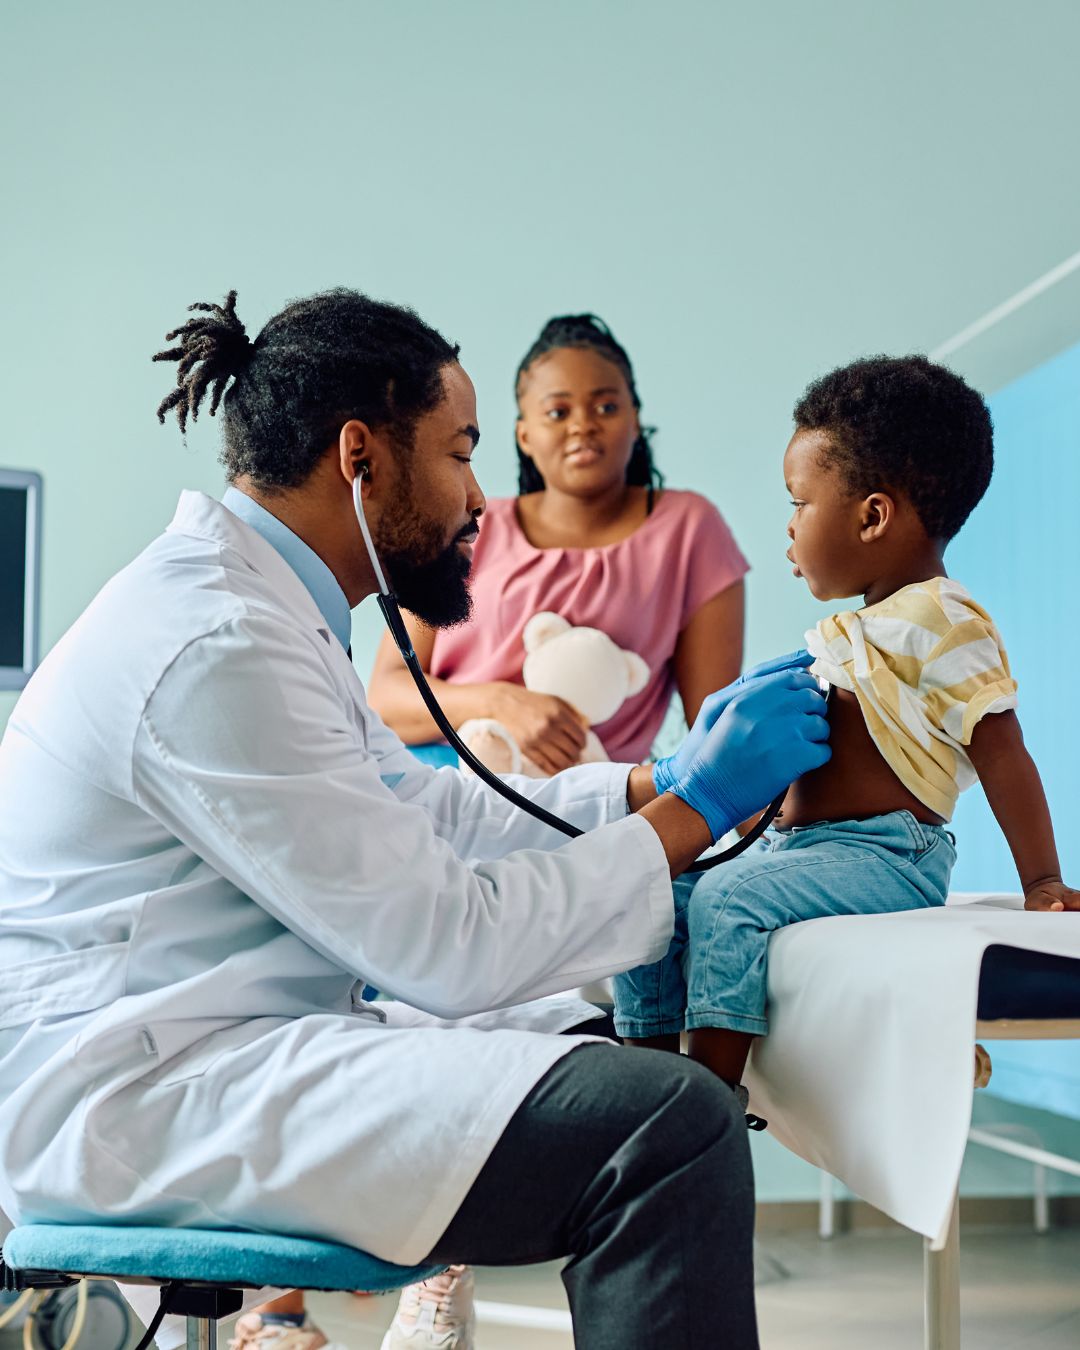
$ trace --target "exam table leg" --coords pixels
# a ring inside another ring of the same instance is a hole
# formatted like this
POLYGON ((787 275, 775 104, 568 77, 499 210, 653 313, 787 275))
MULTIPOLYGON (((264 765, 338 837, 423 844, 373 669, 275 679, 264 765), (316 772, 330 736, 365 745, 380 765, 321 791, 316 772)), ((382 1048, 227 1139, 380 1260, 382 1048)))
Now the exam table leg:
POLYGON ((835 1198, 834 1181, 832 1175, 822 1169, 820 1173, 819 1218, 818 1230, 820 1239, 827 1240, 833 1238, 835 1234, 835 1198))
POLYGON ((924 1238, 925 1350, 960 1350, 961 1340, 959 1289, 959 1200, 955 1195, 945 1245, 941 1251, 932 1251, 929 1238, 924 1238))

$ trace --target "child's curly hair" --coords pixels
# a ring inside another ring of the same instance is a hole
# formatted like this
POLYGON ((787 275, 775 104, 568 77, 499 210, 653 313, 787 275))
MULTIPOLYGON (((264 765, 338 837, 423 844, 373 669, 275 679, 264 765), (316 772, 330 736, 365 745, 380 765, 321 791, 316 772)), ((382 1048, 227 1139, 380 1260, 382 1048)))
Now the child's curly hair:
POLYGON ((876 490, 897 489, 909 498, 931 539, 947 541, 956 535, 987 489, 993 470, 993 426, 986 402, 960 376, 920 355, 899 357, 875 356, 855 361, 812 382, 793 411, 797 429, 826 431, 830 442, 824 452, 826 460, 837 465, 852 492, 864 496, 876 490))

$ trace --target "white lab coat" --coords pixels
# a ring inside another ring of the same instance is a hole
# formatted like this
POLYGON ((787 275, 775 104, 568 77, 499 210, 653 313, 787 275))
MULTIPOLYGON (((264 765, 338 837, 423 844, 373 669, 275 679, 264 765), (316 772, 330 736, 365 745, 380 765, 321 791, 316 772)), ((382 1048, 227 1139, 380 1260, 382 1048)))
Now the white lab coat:
POLYGON ((474 779, 421 765, 368 707, 358 676, 304 586, 270 544, 209 497, 185 492, 171 527, 108 585, 43 663, 14 711, 0 750, 0 1203, 17 1220, 235 1226, 327 1237, 402 1263, 420 1262, 443 1232, 518 1104, 577 1039, 536 1034, 580 1023, 583 1006, 569 997, 520 1006, 661 956, 671 935, 672 899, 664 853, 653 830, 626 809, 627 766, 600 764, 518 787, 591 832, 572 843, 509 806, 474 779), (358 997, 366 980, 400 1002, 371 1005, 358 997))

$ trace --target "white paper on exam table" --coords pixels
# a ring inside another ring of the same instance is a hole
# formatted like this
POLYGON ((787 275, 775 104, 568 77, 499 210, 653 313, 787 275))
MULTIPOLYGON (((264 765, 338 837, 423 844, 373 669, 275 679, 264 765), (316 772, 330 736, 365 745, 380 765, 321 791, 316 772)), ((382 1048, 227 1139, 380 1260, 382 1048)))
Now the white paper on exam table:
POLYGON ((973 1090, 973 1050, 980 969, 986 947, 999 944, 1080 959, 1080 914, 1024 912, 1019 895, 952 896, 943 909, 882 915, 831 917, 794 924, 774 934, 769 947, 769 1035, 756 1043, 747 1076, 752 1111, 768 1119, 771 1133, 793 1151, 836 1177, 858 1195, 905 1226, 943 1244, 970 1125, 973 1090))

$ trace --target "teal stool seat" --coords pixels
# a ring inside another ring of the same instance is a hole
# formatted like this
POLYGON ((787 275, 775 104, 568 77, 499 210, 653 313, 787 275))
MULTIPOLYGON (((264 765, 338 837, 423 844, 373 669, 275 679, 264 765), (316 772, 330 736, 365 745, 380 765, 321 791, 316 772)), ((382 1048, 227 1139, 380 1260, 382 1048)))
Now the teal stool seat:
POLYGON ((387 1292, 424 1279, 446 1268, 436 1263, 411 1268, 383 1261, 349 1246, 288 1236, 244 1231, 146 1227, 29 1224, 14 1228, 4 1240, 0 1265, 0 1289, 54 1288, 90 1277, 162 1286, 161 1305, 137 1350, 147 1350, 166 1312, 187 1316, 189 1350, 216 1350, 216 1322, 241 1310, 243 1288, 271 1287, 306 1290, 387 1292))
POLYGON ((3 1243, 3 1258, 10 1271, 49 1271, 77 1276, 90 1275, 132 1281, 200 1283, 252 1288, 268 1286, 326 1291, 357 1290, 380 1292, 401 1288, 437 1273, 443 1266, 405 1267, 386 1262, 351 1247, 296 1237, 252 1232, 143 1227, 30 1224, 15 1228, 3 1243))

